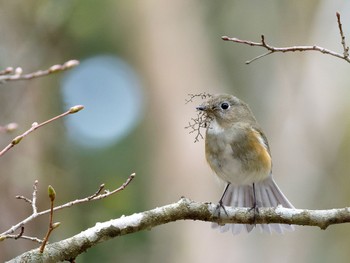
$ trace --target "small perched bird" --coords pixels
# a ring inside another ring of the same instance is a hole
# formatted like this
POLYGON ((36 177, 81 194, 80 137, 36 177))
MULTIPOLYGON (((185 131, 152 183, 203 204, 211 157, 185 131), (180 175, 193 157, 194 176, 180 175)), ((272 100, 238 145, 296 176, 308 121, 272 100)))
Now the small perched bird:
MULTIPOLYGON (((261 129, 248 105, 233 95, 223 94, 218 94, 209 98, 207 102, 197 108, 197 110, 205 112, 209 124, 206 131, 205 146, 205 153, 207 162, 218 178, 225 182, 226 186, 222 196, 219 202, 219 206, 247 207, 257 209, 260 207, 274 207, 281 205, 286 208, 294 208, 278 187, 272 177, 272 161, 267 138, 261 129)), ((213 223, 213 228, 218 228, 223 232, 227 231, 231 228, 233 234, 237 234, 243 231, 249 232, 253 229, 255 225, 243 224, 227 224, 223 226, 213 223)), ((289 230, 293 230, 293 226, 280 224, 260 224, 261 230, 271 233, 273 230, 279 233, 283 233, 283 229, 289 230)))

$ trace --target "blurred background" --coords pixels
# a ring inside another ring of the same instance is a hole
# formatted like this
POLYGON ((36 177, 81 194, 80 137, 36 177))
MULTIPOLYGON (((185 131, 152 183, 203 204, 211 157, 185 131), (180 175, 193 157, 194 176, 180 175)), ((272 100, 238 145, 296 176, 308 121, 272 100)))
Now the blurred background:
MULTIPOLYGON (((17 122, 20 128, 12 134, 1 134, 0 143, 2 149, 18 134, 28 129, 33 122, 40 122, 59 114, 74 105, 85 104, 85 110, 36 131, 0 159, 0 233, 31 214, 31 206, 13 197, 20 194, 31 198, 33 181, 39 180, 38 210, 48 209, 47 187, 50 183, 57 192, 56 205, 93 194, 103 182, 109 190, 118 188, 133 171, 138 175, 125 191, 102 201, 80 205, 55 213, 54 218, 62 224, 50 237, 51 242, 62 240, 100 222, 175 202, 182 196, 203 202, 218 202, 223 187, 217 183, 205 161, 203 140, 194 144, 194 135, 183 128, 196 116, 195 107, 201 100, 186 105, 187 93, 232 93, 249 103, 269 139, 273 157, 275 179, 285 194, 297 208, 326 209, 349 206, 350 195, 349 158, 350 150, 349 63, 317 52, 274 54, 245 66, 245 61, 265 52, 265 50, 221 41, 222 35, 257 41, 263 33, 267 42, 276 46, 317 45, 343 53, 335 13, 341 13, 345 33, 350 42, 350 2, 337 0, 287 1, 206 1, 186 0, 169 1, 153 0, 147 1, 41 0, 25 1, 14 0, 0 2, 0 68, 21 66, 27 73, 77 58, 82 63, 73 70, 29 81, 9 82, 0 86, 0 125, 17 122)), ((347 224, 329 227, 326 232, 314 227, 298 227, 296 231, 282 235, 267 235, 255 231, 248 235, 222 234, 211 229, 208 222, 181 221, 114 239, 89 250, 78 258, 77 262, 277 262, 344 262, 350 255, 348 247, 350 229, 347 224)), ((26 240, 7 240, 0 243, 0 262, 9 259, 38 245, 26 240)), ((42 217, 25 226, 25 234, 42 238, 46 234, 48 218, 42 217)))

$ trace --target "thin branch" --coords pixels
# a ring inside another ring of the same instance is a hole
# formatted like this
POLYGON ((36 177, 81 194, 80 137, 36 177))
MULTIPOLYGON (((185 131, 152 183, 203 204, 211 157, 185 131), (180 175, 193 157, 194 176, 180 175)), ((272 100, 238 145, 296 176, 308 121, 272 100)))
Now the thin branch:
POLYGON ((15 235, 10 235, 2 236, 0 240, 3 241, 5 239, 15 239, 15 240, 19 239, 23 239, 33 241, 41 244, 43 241, 35 237, 32 237, 23 235, 24 233, 24 226, 22 226, 19 234, 15 235))
POLYGON ((53 230, 57 228, 60 224, 59 222, 58 222, 54 224, 53 221, 53 216, 54 202, 56 195, 56 193, 54 189, 51 185, 49 185, 48 190, 50 201, 50 206, 49 221, 49 225, 47 233, 45 237, 44 238, 39 250, 41 254, 42 252, 43 254, 46 245, 53 230))
POLYGON ((195 118, 191 118, 191 120, 185 128, 186 129, 190 129, 189 133, 191 134, 193 133, 195 134, 195 138, 194 142, 199 142, 199 139, 204 139, 204 137, 202 133, 202 129, 204 129, 205 130, 208 126, 210 122, 210 118, 209 117, 205 112, 201 111, 202 112, 197 112, 197 117, 195 118))
MULTIPOLYGON (((189 134, 195 133, 195 138, 194 142, 199 142, 200 139, 204 139, 202 132, 202 128, 203 129, 205 130, 208 126, 210 122, 210 117, 203 111, 199 111, 199 113, 197 109, 197 115, 195 118, 191 118, 191 120, 186 127, 185 125, 185 129, 190 129, 189 134)), ((199 98, 203 100, 212 97, 212 95, 208 93, 201 93, 197 94, 188 94, 189 98, 185 100, 185 104, 192 103, 195 98, 199 98)))
POLYGON ((104 184, 101 184, 98 190, 92 195, 87 198, 90 200, 96 197, 101 193, 105 186, 104 184))
POLYGON ((54 243, 47 245, 44 253, 40 254, 38 249, 32 250, 21 255, 8 262, 20 262, 24 259, 34 262, 39 259, 43 262, 55 262, 67 260, 74 258, 83 253, 88 249, 100 243, 116 237, 151 229, 157 226, 180 220, 197 220, 222 224, 230 223, 249 224, 255 223, 262 224, 277 223, 310 226, 317 226, 324 230, 330 225, 350 222, 350 208, 346 208, 325 210, 314 210, 292 209, 284 208, 280 206, 273 208, 259 208, 259 213, 255 214, 250 208, 239 208, 225 207, 225 213, 223 210, 219 219, 217 216, 217 205, 210 203, 199 203, 183 198, 176 203, 171 204, 151 210, 100 223, 70 238, 54 243))
MULTIPOLYGON (((129 185, 136 175, 137 174, 133 173, 127 179, 120 187, 112 191, 108 191, 106 190, 103 194, 99 193, 101 192, 101 185, 99 188, 93 195, 80 199, 75 200, 59 206, 53 208, 53 211, 57 211, 63 209, 74 206, 75 205, 92 201, 95 201, 106 198, 119 192, 123 190, 129 185)), ((30 216, 13 226, 9 229, 0 234, 0 241, 6 239, 8 235, 12 234, 20 228, 29 222, 30 222, 36 218, 46 214, 51 213, 51 209, 50 209, 39 212, 34 212, 30 216)))
POLYGON ((33 189, 32 200, 31 204, 32 206, 32 210, 33 214, 36 214, 37 212, 36 199, 37 201, 37 194, 38 180, 35 180, 34 184, 33 185, 33 189))
POLYGON ((23 200, 28 203, 32 204, 32 200, 29 199, 29 198, 19 195, 18 195, 14 198, 18 199, 23 200))
POLYGON ((83 203, 89 201, 94 201, 98 200, 103 199, 114 194, 123 190, 129 185, 136 175, 137 174, 133 173, 128 178, 120 187, 112 191, 106 190, 105 191, 103 194, 100 194, 101 190, 104 188, 104 184, 102 184, 95 194, 83 199, 79 199, 66 204, 60 207, 56 207, 55 210, 61 209, 67 207, 81 203, 83 203))
POLYGON ((193 102, 194 99, 199 97, 199 98, 203 100, 212 97, 212 94, 211 94, 204 92, 203 93, 195 94, 188 94, 189 98, 190 99, 185 99, 185 104, 187 104, 191 102, 193 102))
POLYGON ((29 199, 29 198, 19 195, 18 195, 14 198, 18 199, 23 200, 28 203, 31 204, 32 208, 34 214, 37 213, 36 201, 37 197, 37 192, 38 180, 35 180, 34 184, 33 185, 33 189, 32 200, 29 199))
POLYGON ((2 84, 9 81, 22 80, 27 80, 31 79, 45 76, 58 72, 67 70, 76 66, 79 65, 79 61, 75 60, 70 60, 61 65, 54 65, 49 68, 45 70, 41 70, 34 72, 26 74, 23 74, 23 72, 22 68, 18 67, 17 68, 9 67, 1 71, 0 72, 0 84, 2 84))
POLYGON ((261 58, 274 53, 281 52, 283 53, 300 51, 298 52, 311 51, 316 51, 342 59, 350 63, 349 52, 349 48, 346 44, 339 13, 336 13, 338 26, 340 33, 341 39, 341 43, 343 47, 343 54, 338 53, 334 51, 321 47, 315 45, 311 46, 301 46, 279 47, 275 47, 266 43, 264 35, 261 35, 261 42, 255 42, 247 40, 242 40, 234 37, 222 36, 223 40, 247 45, 252 46, 263 47, 269 51, 244 63, 249 64, 261 58))
POLYGON ((346 45, 345 38, 342 27, 342 24, 340 18, 340 13, 338 12, 336 12, 338 26, 339 28, 341 39, 341 43, 343 47, 344 52, 343 53, 344 58, 348 58, 349 56, 349 47, 346 45))
POLYGON ((20 233, 17 235, 15 235, 14 239, 18 239, 23 236, 24 232, 24 228, 22 225, 20 233))
POLYGON ((11 143, 6 146, 0 153, 0 157, 16 145, 21 142, 22 139, 29 134, 39 128, 50 123, 67 115, 76 113, 84 108, 85 107, 81 105, 77 105, 77 106, 72 107, 67 111, 66 112, 52 118, 39 124, 36 122, 33 123, 30 129, 27 130, 27 131, 20 135, 14 138, 11 142, 11 143))
POLYGON ((18 238, 22 239, 27 240, 41 244, 44 241, 40 239, 35 237, 27 236, 23 235, 22 234, 19 238, 18 235, 7 235, 3 237, 2 236, 2 240, 1 238, 0 241, 4 240, 5 239, 20 239, 18 238))

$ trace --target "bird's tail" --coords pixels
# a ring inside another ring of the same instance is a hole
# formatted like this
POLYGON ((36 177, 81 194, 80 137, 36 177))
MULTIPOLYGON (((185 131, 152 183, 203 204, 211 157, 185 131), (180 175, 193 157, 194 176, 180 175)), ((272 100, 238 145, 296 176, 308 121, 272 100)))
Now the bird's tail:
MULTIPOLYGON (((263 181, 254 184, 255 191, 256 207, 274 207, 281 205, 286 208, 295 208, 288 200, 281 191, 271 176, 269 178, 263 181)), ((248 207, 250 208, 254 206, 254 200, 253 185, 234 185, 230 184, 222 200, 224 206, 241 207, 248 207)), ((255 225, 245 224, 233 224, 219 225, 213 222, 212 227, 214 228, 218 228, 221 232, 225 232, 231 229, 233 234, 238 234, 243 231, 249 233, 253 229, 255 225)), ((258 226, 262 232, 272 233, 274 231, 278 233, 283 233, 284 230, 293 231, 294 227, 290 225, 280 224, 258 224, 258 226)))

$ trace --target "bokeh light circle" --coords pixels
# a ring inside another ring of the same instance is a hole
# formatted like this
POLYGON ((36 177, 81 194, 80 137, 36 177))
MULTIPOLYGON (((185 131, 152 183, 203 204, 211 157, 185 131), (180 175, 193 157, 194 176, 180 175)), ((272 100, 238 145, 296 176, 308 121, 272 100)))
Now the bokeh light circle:
POLYGON ((125 137, 137 124, 142 114, 143 102, 143 96, 141 86, 137 75, 131 67, 125 62, 119 58, 112 56, 103 55, 90 58, 82 61, 80 65, 69 72, 64 78, 62 82, 62 95, 66 107, 70 107, 74 105, 81 104, 85 106, 84 110, 75 115, 69 116, 65 119, 66 126, 70 137, 73 141, 83 146, 90 147, 105 147, 125 137))

